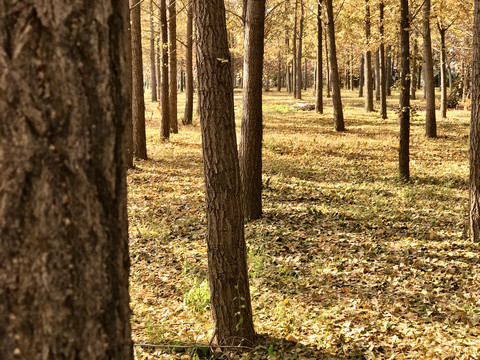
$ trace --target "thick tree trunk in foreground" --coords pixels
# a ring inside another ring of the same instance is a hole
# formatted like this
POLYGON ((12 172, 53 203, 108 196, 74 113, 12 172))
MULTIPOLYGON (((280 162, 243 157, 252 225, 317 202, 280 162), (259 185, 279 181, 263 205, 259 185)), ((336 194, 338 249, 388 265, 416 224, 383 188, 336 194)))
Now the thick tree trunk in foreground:
POLYGON ((183 123, 185 125, 191 125, 193 121, 193 8, 192 1, 189 1, 187 7, 187 17, 186 40, 186 85, 185 94, 186 98, 185 103, 185 109, 183 123))
POLYGON ((259 219, 262 214, 262 133, 263 129, 262 118, 262 78, 263 72, 265 0, 248 0, 245 14, 244 63, 244 77, 243 100, 240 144, 239 149, 240 171, 242 186, 242 201, 244 208, 244 217, 251 220, 259 219))
POLYGON ((171 125, 170 122, 169 99, 169 89, 168 44, 168 35, 167 12, 166 0, 160 0, 159 12, 161 31, 161 79, 160 92, 161 114, 161 118, 160 135, 163 140, 169 139, 170 135, 170 129, 171 125))
POLYGON ((470 230, 470 236, 473 241, 480 242, 480 0, 474 0, 474 20, 473 49, 472 98, 471 122, 470 141, 470 230))
POLYGON ((401 179, 408 181, 410 177, 409 166, 409 148, 410 126, 410 82, 409 45, 409 29, 410 25, 409 18, 408 0, 400 0, 401 14, 400 32, 401 48, 401 86, 399 110, 400 135, 399 154, 399 174, 401 179))
POLYGON ((150 57, 151 79, 151 85, 152 83, 151 92, 151 96, 152 102, 158 102, 157 92, 156 65, 155 42, 155 36, 153 18, 154 15, 153 0, 149 0, 150 22, 150 57))
POLYGON ((130 316, 128 286, 129 264, 127 226, 125 125, 131 114, 131 88, 126 80, 130 77, 128 32, 128 1, 85 2, 81 1, 59 2, 40 0, 26 1, 11 1, 8 8, 1 2, 0 13, 0 156, 0 356, 2 360, 26 359, 31 360, 111 359, 133 360, 133 349, 130 334, 130 316))
POLYGON ((316 97, 315 108, 316 112, 322 114, 323 112, 323 69, 322 46, 323 48, 322 39, 322 5, 318 2, 317 9, 317 56, 316 79, 315 83, 316 85, 316 97))
POLYGON ((229 345, 239 343, 243 339, 254 339, 255 335, 253 326, 246 258, 246 246, 244 238, 243 209, 241 198, 241 187, 235 130, 232 80, 228 46, 224 4, 223 0, 194 0, 194 7, 197 53, 198 87, 201 129, 202 133, 207 209, 207 234, 210 298, 214 330, 214 341, 221 345, 229 345))
POLYGON ((431 0, 425 0, 425 3, 423 7, 423 44, 424 90, 426 102, 426 112, 425 133, 427 137, 433 138, 437 138, 437 132, 435 108, 435 91, 433 67, 432 47, 431 42, 430 16, 431 0))
POLYGON ((130 0, 129 2, 131 9, 131 40, 132 62, 132 115, 133 137, 133 155, 138 158, 143 159, 147 159, 145 122, 145 106, 144 99, 142 54, 141 35, 141 20, 140 5, 137 0, 130 0))
MULTIPOLYGON (((367 47, 367 51, 365 53, 365 68, 364 72, 365 80, 365 109, 368 113, 374 110, 373 103, 373 92, 372 69, 372 59, 371 52, 367 47)), ((369 0, 365 0, 365 35, 366 45, 368 48, 370 40, 370 8, 368 4, 369 0)))
POLYGON ((336 54, 335 33, 334 26, 333 7, 332 0, 326 0, 326 4, 328 23, 329 48, 331 68, 333 100, 334 113, 335 129, 337 131, 345 131, 342 103, 341 99, 340 82, 336 54))
POLYGON ((172 133, 177 134, 178 132, 177 99, 177 61, 176 30, 176 0, 168 0, 168 55, 169 77, 169 104, 170 122, 170 126, 172 133))

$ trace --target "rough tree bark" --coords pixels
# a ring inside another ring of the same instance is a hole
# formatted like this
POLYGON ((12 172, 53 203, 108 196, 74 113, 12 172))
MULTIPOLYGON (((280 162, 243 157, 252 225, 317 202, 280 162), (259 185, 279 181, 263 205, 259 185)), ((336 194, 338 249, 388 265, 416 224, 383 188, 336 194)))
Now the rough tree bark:
POLYGON ((317 113, 323 114, 323 70, 322 47, 323 47, 322 40, 322 6, 320 2, 317 5, 317 56, 316 79, 315 83, 316 85, 316 96, 315 109, 317 113))
POLYGON ((343 111, 341 98, 340 83, 336 54, 335 33, 334 23, 333 8, 332 0, 326 0, 326 6, 328 22, 329 51, 330 56, 330 60, 332 83, 332 96, 334 111, 335 131, 345 131, 343 111))
POLYGON ((244 28, 244 79, 241 133, 239 149, 240 169, 242 188, 242 201, 244 208, 244 217, 251 220, 259 219, 262 214, 262 133, 263 129, 262 116, 262 87, 264 44, 264 32, 265 0, 247 0, 246 5, 244 28))
POLYGON ((205 177, 207 217, 208 277, 210 289, 210 299, 214 331, 214 342, 220 345, 229 345, 241 342, 242 339, 254 339, 255 335, 253 326, 246 258, 246 246, 244 238, 243 207, 241 200, 241 188, 234 117, 233 88, 228 46, 224 4, 223 0, 194 0, 195 32, 196 36, 199 102, 205 177))
POLYGON ((177 61, 176 30, 176 0, 168 0, 168 57, 169 79, 169 103, 170 125, 172 133, 177 134, 178 132, 177 99, 177 61))
POLYGON ((365 68, 364 72, 365 80, 365 109, 368 113, 374 110, 373 103, 373 93, 372 70, 372 59, 371 52, 369 48, 370 44, 370 25, 371 21, 370 16, 370 11, 369 0, 365 0, 365 38, 367 49, 365 52, 365 68))
POLYGON ((152 102, 158 102, 157 92, 156 65, 155 42, 154 22, 153 19, 154 15, 153 0, 149 0, 150 22, 150 57, 151 79, 151 92, 152 90, 151 96, 152 102))
POLYGON ((133 139, 133 155, 138 158, 143 159, 147 159, 145 120, 145 110, 143 80, 144 82, 143 73, 142 53, 141 34, 141 20, 140 3, 136 0, 130 0, 129 3, 131 9, 130 13, 131 33, 132 70, 132 117, 133 139))
POLYGON ((25 359, 32 360, 103 359, 133 360, 128 287, 129 265, 126 198, 126 162, 125 125, 131 114, 131 87, 129 83, 130 61, 128 37, 129 10, 128 1, 87 2, 78 0, 66 2, 32 0, 27 2, 13 1, 0 3, 0 169, 0 356, 4 360, 25 359))
POLYGON ((473 60, 472 63, 473 68, 472 75, 472 102, 471 119, 470 142, 470 184, 469 188, 470 198, 470 236, 473 241, 480 242, 480 0, 474 0, 473 60))
POLYGON ((378 49, 375 53, 374 60, 374 65, 375 73, 374 77, 375 81, 375 97, 378 102, 380 99, 381 78, 380 73, 380 58, 379 51, 378 49))
POLYGON ((423 17, 422 21, 423 25, 423 39, 424 83, 424 90, 426 102, 426 112, 425 133, 428 138, 437 138, 437 132, 435 108, 435 90, 433 68, 432 46, 431 41, 430 14, 431 4, 431 0, 425 0, 423 8, 423 17))
POLYGON ((399 175, 402 180, 408 181, 410 177, 409 164, 409 148, 410 126, 410 82, 409 45, 409 30, 410 25, 409 16, 409 9, 408 0, 400 0, 401 13, 400 20, 400 33, 401 69, 401 85, 399 109, 400 138, 399 151, 399 175))
POLYGON ((159 13, 161 32, 161 83, 160 87, 161 119, 161 123, 160 130, 162 139, 165 140, 169 139, 170 135, 170 122, 169 99, 169 83, 168 60, 168 34, 167 11, 166 0, 160 0, 159 13))
POLYGON ((193 8, 192 1, 189 1, 187 5, 187 17, 186 40, 186 85, 185 94, 186 98, 185 103, 185 109, 183 121, 183 125, 191 125, 193 121, 193 8))

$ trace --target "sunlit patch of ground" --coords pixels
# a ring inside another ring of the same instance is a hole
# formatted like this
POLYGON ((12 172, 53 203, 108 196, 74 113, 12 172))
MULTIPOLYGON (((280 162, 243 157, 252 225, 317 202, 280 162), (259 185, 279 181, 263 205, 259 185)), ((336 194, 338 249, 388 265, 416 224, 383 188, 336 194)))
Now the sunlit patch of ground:
MULTIPOLYGON (((411 183, 403 183, 397 180, 398 125, 394 110, 399 98, 389 100, 389 120, 381 120, 378 112, 366 114, 356 92, 343 91, 346 133, 335 133, 330 99, 326 99, 325 115, 295 110, 291 95, 274 91, 264 94, 264 218, 246 224, 254 318, 257 332, 267 336, 265 343, 254 352, 212 353, 204 349, 172 347, 172 344, 208 343, 211 331, 206 274, 206 257, 203 171, 199 125, 184 127, 166 143, 159 140, 159 111, 155 104, 147 103, 147 131, 149 160, 136 162, 128 177, 131 260, 131 288, 134 341, 138 344, 169 344, 170 348, 135 347, 138 359, 173 358, 189 359, 203 354, 219 358, 280 359, 480 359, 480 248, 466 239, 469 112, 451 110, 447 120, 438 120, 439 139, 424 138, 424 114, 420 111, 412 118, 411 139, 411 183)), ((241 112, 241 92, 236 91, 237 122, 241 112)), ((180 94, 179 118, 183 112, 183 98, 180 94)), ((314 101, 310 89, 304 101, 314 101)), ((421 109, 422 100, 413 102, 421 109)))

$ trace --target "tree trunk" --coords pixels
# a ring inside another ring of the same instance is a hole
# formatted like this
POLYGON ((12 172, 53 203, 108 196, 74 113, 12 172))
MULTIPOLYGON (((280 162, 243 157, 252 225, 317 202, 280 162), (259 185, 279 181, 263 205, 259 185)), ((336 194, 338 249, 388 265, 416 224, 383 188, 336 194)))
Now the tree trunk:
POLYGON ((337 61, 336 55, 335 32, 334 26, 333 7, 332 0, 326 0, 326 6, 328 22, 328 26, 329 48, 331 68, 332 84, 334 115, 335 126, 335 130, 339 132, 341 131, 345 131, 342 103, 341 99, 340 82, 337 61))
POLYGON ((428 138, 436 138, 437 136, 435 106, 435 90, 433 70, 433 62, 431 40, 430 18, 431 0, 425 0, 423 8, 423 38, 424 82, 424 90, 426 102, 426 112, 425 133, 428 138))
POLYGON ((151 96, 152 102, 158 102, 157 92, 156 69, 156 65, 155 42, 155 37, 153 17, 154 13, 153 4, 153 0, 149 0, 150 22, 150 58, 151 80, 151 96))
POLYGON ((304 19, 304 15, 303 0, 300 0, 300 9, 299 32, 298 38, 297 67, 297 72, 296 70, 297 80, 296 84, 297 88, 297 98, 300 99, 302 98, 302 86, 303 88, 302 79, 302 61, 303 33, 304 19))
POLYGON ((391 96, 392 76, 392 66, 391 49, 391 45, 386 46, 386 59, 385 63, 386 71, 386 88, 387 96, 391 96))
POLYGON ((0 88, 0 254, 0 355, 2 360, 25 359, 31 360, 104 359, 133 360, 128 287, 129 265, 126 195, 126 150, 125 125, 131 116, 130 49, 128 40, 129 10, 128 1, 107 1, 86 3, 80 0, 65 2, 32 0, 27 2, 13 1, 0 5, 0 61, 1 65, 0 88))
POLYGON ((322 7, 319 2, 317 5, 317 56, 316 79, 316 96, 315 109, 317 113, 323 114, 323 73, 322 44, 322 7))
POLYGON ((440 88, 441 92, 440 112, 442 119, 447 117, 447 96, 446 73, 446 45, 445 40, 446 28, 441 27, 440 23, 437 23, 440 35, 440 48, 441 46, 440 55, 440 68, 441 84, 440 88))
POLYGON ((168 0, 168 58, 169 80, 169 103, 170 125, 171 131, 175 134, 179 133, 178 132, 177 97, 177 61, 176 32, 176 0, 168 0))
POLYGON ((480 242, 480 0, 474 0, 474 7, 473 54, 472 67, 473 65, 472 82, 472 100, 471 119, 470 142, 470 184, 469 188, 470 198, 470 236, 473 241, 480 242))
POLYGON ((295 0, 294 22, 293 37, 293 50, 292 71, 292 81, 294 98, 296 99, 298 98, 297 77, 298 68, 297 65, 297 20, 298 4, 298 0, 295 0))
POLYGON ((410 177, 409 166, 409 148, 410 126, 410 82, 409 45, 409 29, 410 25, 409 18, 409 11, 408 0, 400 0, 401 14, 400 33, 401 67, 401 83, 400 102, 399 106, 400 110, 399 114, 400 134, 399 159, 399 175, 402 180, 408 181, 410 177))
POLYGON ((160 0, 159 14, 161 29, 161 52, 162 54, 161 65, 161 127, 160 131, 162 139, 165 140, 170 137, 170 122, 169 99, 169 84, 168 61, 168 35, 167 12, 166 0, 160 0))
MULTIPOLYGON (((133 128, 132 113, 130 110, 130 115, 127 120, 125 125, 126 147, 126 160, 128 168, 134 168, 133 155, 133 128)), ((128 70, 127 75, 128 75, 125 79, 125 85, 123 86, 128 86, 130 90, 130 95, 132 96, 133 81, 132 79, 133 73, 132 55, 132 51, 127 51, 127 62, 128 70)), ((127 42, 131 50, 132 46, 131 29, 130 15, 130 11, 128 11, 127 42)), ((132 99, 130 99, 130 104, 132 104, 132 99)), ((129 4, 128 7, 129 10, 129 4)))
POLYGON ((411 70, 411 85, 410 89, 411 95, 411 99, 414 100, 416 99, 417 76, 417 72, 418 52, 418 45, 416 37, 414 40, 412 59, 411 70))
POLYGON ((369 0, 365 0, 365 37, 367 49, 365 53, 365 72, 364 70, 365 78, 365 109, 368 113, 374 110, 373 103, 373 93, 372 70, 372 65, 371 52, 368 48, 370 41, 370 11, 369 0))
POLYGON ((145 105, 144 100, 143 77, 142 51, 141 38, 141 19, 140 4, 135 0, 130 0, 129 2, 131 9, 131 40, 132 62, 132 115, 133 137, 133 155, 138 158, 143 159, 147 159, 145 122, 145 105))
POLYGON ((360 61, 359 83, 359 97, 363 97, 364 95, 364 83, 365 78, 364 74, 365 66, 365 58, 362 53, 362 55, 360 61))
POLYGON ((325 34, 325 51, 326 59, 326 63, 327 87, 327 98, 331 97, 331 80, 330 82, 331 77, 331 73, 330 68, 328 44, 327 37, 327 32, 329 31, 326 31, 325 34))
POLYGON ((242 189, 242 202, 244 206, 244 218, 252 220, 260 218, 262 214, 262 133, 263 128, 262 119, 262 81, 263 69, 265 0, 248 0, 245 14, 244 31, 245 36, 244 45, 244 75, 243 104, 241 128, 241 135, 239 148, 240 170, 242 189))
POLYGON ((277 80, 277 91, 280 92, 282 87, 282 72, 281 53, 279 50, 277 56, 278 58, 277 63, 278 61, 277 80))
POLYGON ((381 84, 380 67, 380 63, 379 52, 378 49, 375 53, 374 68, 375 66, 375 77, 374 75, 375 81, 375 97, 377 101, 380 101, 380 92, 381 84))
POLYGON ((195 31, 196 35, 199 102, 206 192, 208 265, 208 277, 210 289, 210 301, 214 330, 214 342, 220 345, 229 345, 241 343, 242 339, 254 339, 255 335, 253 326, 246 257, 246 246, 244 238, 243 207, 241 200, 241 187, 235 129, 232 79, 227 36, 224 4, 223 0, 194 0, 195 31))
POLYGON ((193 40, 193 22, 192 1, 189 1, 187 5, 187 17, 186 40, 186 82, 185 97, 186 95, 185 109, 183 123, 185 125, 191 125, 193 121, 193 91, 194 93, 193 84, 193 40))
POLYGON ((387 84, 386 73, 385 54, 384 39, 384 4, 383 0, 379 3, 379 12, 380 24, 379 28, 380 38, 379 56, 380 68, 380 111, 382 119, 387 119, 387 108, 386 99, 387 93, 386 88, 387 84))

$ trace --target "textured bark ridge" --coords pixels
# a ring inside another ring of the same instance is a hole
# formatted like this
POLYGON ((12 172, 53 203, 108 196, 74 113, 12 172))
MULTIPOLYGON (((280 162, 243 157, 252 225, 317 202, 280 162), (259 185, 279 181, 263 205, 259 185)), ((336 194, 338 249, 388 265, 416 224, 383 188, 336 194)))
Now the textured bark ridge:
POLYGON ((480 0, 474 0, 474 26, 473 49, 472 94, 471 126, 470 135, 470 236, 473 241, 480 242, 480 0))
POLYGON ((194 0, 197 55, 199 104, 205 176, 207 212, 207 237, 210 295, 212 315, 215 333, 215 341, 222 345, 237 343, 246 338, 254 338, 254 332, 246 260, 246 247, 244 239, 242 204, 240 198, 241 190, 234 118, 233 88, 223 0, 212 0, 208 2, 201 0, 194 0))
POLYGON ((129 76, 128 13, 128 1, 73 1, 65 2, 33 0, 28 1, 0 2, 0 356, 1 360, 88 359, 133 359, 132 343, 130 339, 128 280, 129 263, 127 235, 125 122, 131 113, 130 88, 121 82, 129 76))

